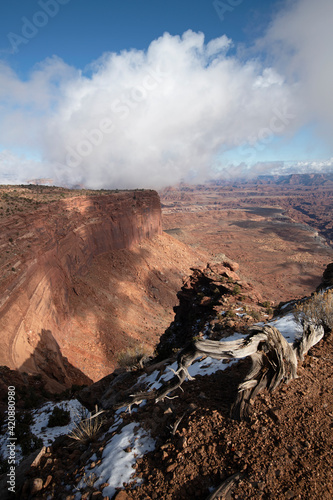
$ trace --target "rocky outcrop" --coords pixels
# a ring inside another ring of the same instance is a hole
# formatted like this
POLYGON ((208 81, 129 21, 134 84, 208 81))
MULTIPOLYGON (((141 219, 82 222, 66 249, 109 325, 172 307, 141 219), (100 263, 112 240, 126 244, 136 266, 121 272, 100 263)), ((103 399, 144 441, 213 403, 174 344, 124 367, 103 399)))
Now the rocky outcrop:
MULTIPOLYGON (((64 340, 70 346, 70 333, 66 327, 71 314, 70 305, 70 297, 76 295, 75 278, 82 276, 87 272, 94 258, 101 254, 114 250, 132 248, 142 240, 161 234, 161 213, 159 197, 156 192, 139 190, 92 196, 76 196, 40 206, 37 210, 19 214, 5 219, 0 228, 1 268, 0 295, 0 327, 2 335, 2 349, 0 363, 14 369, 23 369, 28 372, 39 373, 46 370, 40 366, 47 363, 41 363, 39 346, 46 342, 44 350, 50 349, 56 357, 60 354, 54 346, 59 345, 61 351, 64 340), (48 331, 48 336, 41 333, 48 331)), ((62 384, 68 385, 70 378, 66 372, 66 363, 61 362, 60 372, 53 370, 54 377, 62 384)), ((76 384, 88 380, 84 375, 81 381, 76 378, 76 384)))
POLYGON ((265 312, 266 308, 259 305, 262 300, 261 295, 249 282, 242 280, 236 272, 240 266, 236 263, 228 260, 218 264, 212 264, 208 263, 206 267, 193 269, 192 275, 184 280, 183 287, 178 293, 179 305, 174 308, 175 318, 161 338, 157 348, 160 358, 170 356, 175 348, 179 349, 195 338, 202 336, 209 326, 218 337, 222 329, 225 333, 233 331, 236 326, 239 330, 261 318, 261 312, 265 312), (245 309, 249 313, 239 314, 239 311, 245 309))
POLYGON ((329 263, 331 264, 328 264, 323 274, 322 280, 321 284, 317 287, 317 291, 333 286, 333 263, 329 263))

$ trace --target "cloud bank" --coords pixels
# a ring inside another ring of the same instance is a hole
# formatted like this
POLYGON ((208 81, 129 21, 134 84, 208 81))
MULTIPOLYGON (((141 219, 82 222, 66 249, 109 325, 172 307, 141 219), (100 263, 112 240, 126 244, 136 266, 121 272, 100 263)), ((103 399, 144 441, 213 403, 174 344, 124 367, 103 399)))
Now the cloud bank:
POLYGON ((134 50, 117 53, 106 53, 83 73, 56 57, 46 60, 33 70, 28 81, 22 81, 7 65, 0 66, 0 138, 5 150, 0 157, 1 171, 7 173, 10 164, 14 182, 22 182, 38 176, 52 178, 56 184, 79 185, 94 188, 129 188, 146 187, 159 188, 182 180, 200 182, 216 175, 223 166, 220 153, 236 147, 244 147, 244 156, 258 144, 269 142, 273 136, 290 136, 304 123, 316 118, 328 135, 333 121, 332 101, 330 95, 332 84, 332 70, 326 58, 333 41, 331 31, 327 31, 327 39, 322 40, 318 22, 333 10, 330 0, 292 2, 293 7, 281 13, 271 25, 264 40, 258 41, 257 48, 275 54, 275 59, 264 65, 253 57, 245 62, 231 53, 232 41, 223 36, 205 43, 204 34, 188 31, 181 36, 172 36, 167 33, 152 42, 146 52, 134 50), (40 160, 24 158, 26 150, 40 160), (314 19, 315 24, 308 40, 308 29, 314 19))
POLYGON ((333 101, 332 97, 333 77, 332 53, 333 41, 332 23, 333 19, 333 2, 329 0, 320 0, 316 2, 309 0, 290 1, 286 2, 286 8, 279 13, 270 26, 264 38, 258 42, 258 48, 268 47, 270 54, 274 56, 274 66, 284 74, 288 83, 298 82, 298 99, 305 119, 317 123, 318 131, 328 142, 332 143, 333 133, 333 101))

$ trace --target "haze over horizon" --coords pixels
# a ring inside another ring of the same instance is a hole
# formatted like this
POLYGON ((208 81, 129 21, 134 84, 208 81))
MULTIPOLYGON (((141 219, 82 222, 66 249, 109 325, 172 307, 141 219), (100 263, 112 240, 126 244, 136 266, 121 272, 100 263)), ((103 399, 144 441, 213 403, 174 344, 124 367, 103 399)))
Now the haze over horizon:
POLYGON ((210 179, 252 176, 264 173, 333 171, 333 101, 331 95, 333 84, 333 68, 330 63, 333 46, 333 2, 329 0, 268 0, 231 0, 207 2, 165 2, 149 0, 141 5, 132 0, 126 2, 101 0, 96 6, 87 0, 7 0, 2 3, 0 57, 0 183, 26 183, 29 179, 50 178, 54 184, 95 188, 159 188, 179 182, 203 182, 210 179))

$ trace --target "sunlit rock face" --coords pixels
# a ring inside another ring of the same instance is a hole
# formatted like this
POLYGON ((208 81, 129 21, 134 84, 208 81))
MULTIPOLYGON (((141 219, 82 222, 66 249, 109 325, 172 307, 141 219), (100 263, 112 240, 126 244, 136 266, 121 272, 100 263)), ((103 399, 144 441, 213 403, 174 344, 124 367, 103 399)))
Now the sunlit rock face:
POLYGON ((88 378, 95 378, 94 374, 84 369, 82 359, 88 356, 93 363, 103 363, 103 348, 94 352, 95 339, 82 338, 80 345, 72 345, 71 339, 76 332, 71 331, 70 322, 72 315, 71 297, 79 298, 75 283, 88 272, 95 258, 110 251, 133 248, 139 243, 162 233, 160 201, 157 192, 138 190, 91 196, 78 196, 61 200, 44 205, 33 211, 26 211, 5 220, 0 226, 0 245, 2 256, 2 269, 0 285, 0 326, 2 345, 0 364, 31 373, 44 373, 53 380, 52 384, 54 389, 74 383, 86 383, 88 378))

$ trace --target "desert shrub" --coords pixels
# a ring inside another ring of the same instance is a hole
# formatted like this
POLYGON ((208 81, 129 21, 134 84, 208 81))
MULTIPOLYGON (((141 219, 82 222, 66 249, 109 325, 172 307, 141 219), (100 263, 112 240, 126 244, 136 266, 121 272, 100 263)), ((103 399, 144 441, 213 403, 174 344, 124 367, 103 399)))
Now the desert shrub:
POLYGON ((333 330, 333 290, 331 289, 326 291, 316 293, 304 302, 298 303, 293 311, 296 321, 300 323, 303 327, 310 323, 318 326, 322 326, 328 330, 333 330))
POLYGON ((64 426, 70 423, 71 419, 69 411, 59 407, 55 406, 49 418, 48 422, 47 427, 51 427, 64 426))
POLYGON ((79 419, 72 431, 67 435, 72 439, 83 442, 87 442, 93 440, 96 436, 101 427, 104 423, 105 419, 101 416, 104 412, 104 410, 98 410, 97 405, 95 408, 95 413, 90 412, 86 409, 82 410, 81 415, 79 415, 79 419))
POLYGON ((228 310, 227 312, 226 310, 225 317, 226 318, 231 318, 233 319, 237 317, 236 313, 232 310, 228 310))
POLYGON ((262 306, 265 308, 270 308, 271 306, 271 305, 270 301, 264 301, 263 303, 262 301, 262 306))
POLYGON ((232 294, 233 295, 238 295, 240 293, 241 289, 239 285, 237 284, 233 287, 232 294))
POLYGON ((142 345, 140 346, 130 347, 118 353, 117 358, 118 363, 120 367, 125 368, 131 369, 137 366, 142 367, 144 362, 148 358, 150 354, 147 349, 142 345))
POLYGON ((261 318, 261 316, 259 312, 255 310, 251 310, 249 313, 250 316, 255 320, 259 321, 261 318))

